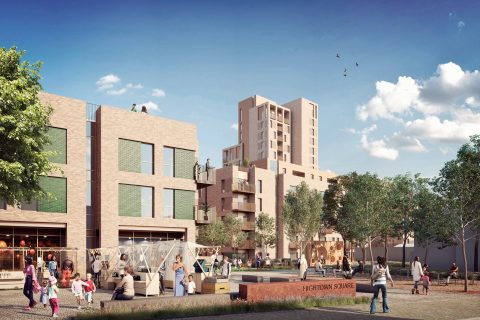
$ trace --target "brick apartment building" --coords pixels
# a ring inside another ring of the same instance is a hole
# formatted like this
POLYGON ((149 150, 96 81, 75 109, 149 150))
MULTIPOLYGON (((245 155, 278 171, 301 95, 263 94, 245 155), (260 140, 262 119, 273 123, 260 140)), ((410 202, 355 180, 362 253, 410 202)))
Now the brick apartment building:
MULTIPOLYGON (((215 172, 211 170, 207 175, 205 166, 194 171, 198 148, 197 133, 194 125, 158 117, 141 112, 133 112, 118 108, 90 104, 80 100, 41 92, 40 100, 54 109, 49 132, 51 143, 47 148, 57 153, 50 159, 62 170, 41 178, 40 183, 43 189, 54 196, 50 199, 41 199, 26 203, 17 208, 0 203, 0 242, 9 247, 65 247, 78 249, 78 271, 85 272, 87 249, 174 239, 195 241, 197 219, 200 224, 210 219, 197 205, 197 190, 211 185, 215 180, 215 172)), ((7 253, 0 256, 0 270, 17 270, 23 266, 23 259, 18 255, 9 258, 7 253)))
MULTIPOLYGON (((255 219, 261 211, 275 218, 279 238, 275 248, 267 251, 272 258, 298 258, 298 250, 290 244, 284 233, 281 217, 285 195, 304 180, 311 188, 324 192, 328 187, 328 179, 335 177, 335 173, 318 170, 318 104, 303 98, 281 105, 271 100, 255 95, 238 103, 238 144, 224 149, 222 154, 223 168, 216 169, 216 183, 200 193, 201 201, 207 201, 220 218, 230 212, 243 220, 243 229, 247 236, 247 241, 238 248, 238 254, 252 258, 256 252, 264 253, 255 244, 255 219)), ((321 254, 330 259, 342 255, 343 241, 339 234, 329 232, 320 236, 311 248, 307 248, 307 254, 311 259, 321 254)), ((232 252, 232 248, 226 248, 225 252, 232 252)))

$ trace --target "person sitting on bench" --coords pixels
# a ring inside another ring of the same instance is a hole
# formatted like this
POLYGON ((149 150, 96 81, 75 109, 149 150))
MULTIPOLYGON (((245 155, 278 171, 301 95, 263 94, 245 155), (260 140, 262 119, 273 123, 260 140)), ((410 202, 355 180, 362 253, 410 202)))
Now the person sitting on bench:
POLYGON ((450 266, 449 274, 447 278, 446 285, 447 287, 449 284, 450 278, 458 279, 458 273, 459 269, 455 262, 453 262, 451 268, 450 266))
POLYGON ((316 262, 315 265, 315 272, 318 273, 322 273, 323 277, 327 276, 326 275, 326 270, 323 268, 320 257, 316 262))

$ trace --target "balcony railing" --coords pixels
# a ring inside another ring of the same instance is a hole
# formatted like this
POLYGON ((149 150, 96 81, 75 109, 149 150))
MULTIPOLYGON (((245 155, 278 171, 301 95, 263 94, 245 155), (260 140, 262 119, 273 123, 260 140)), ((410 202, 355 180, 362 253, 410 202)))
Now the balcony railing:
POLYGON ((216 180, 216 172, 214 167, 208 167, 208 168, 204 165, 197 165, 195 168, 195 179, 197 184, 210 185, 214 185, 216 180))
POLYGON ((245 230, 255 230, 255 222, 253 221, 244 221, 243 224, 242 229, 245 230))
POLYGON ((233 202, 232 205, 232 210, 235 211, 254 212, 255 212, 255 203, 243 202, 233 202))
POLYGON ((232 183, 232 191, 235 192, 251 193, 255 193, 255 186, 254 184, 250 184, 248 181, 244 180, 234 180, 232 183))
POLYGON ((214 207, 209 207, 207 212, 205 206, 200 205, 196 205, 198 206, 195 206, 196 216, 196 222, 199 224, 209 224, 214 222, 216 218, 216 208, 214 207))
POLYGON ((290 124, 290 118, 285 117, 283 122, 286 124, 290 124))

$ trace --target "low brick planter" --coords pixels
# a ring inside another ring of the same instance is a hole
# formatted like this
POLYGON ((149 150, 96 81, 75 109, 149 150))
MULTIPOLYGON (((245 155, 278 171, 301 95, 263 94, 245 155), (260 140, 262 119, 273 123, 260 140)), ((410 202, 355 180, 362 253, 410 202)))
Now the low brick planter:
POLYGON ((239 290, 240 298, 249 302, 255 302, 281 300, 295 299, 309 297, 356 297, 356 281, 349 279, 323 279, 321 280, 312 280, 293 282, 257 283, 239 284, 239 290))
POLYGON ((216 305, 228 305, 231 303, 230 294, 201 294, 182 297, 163 297, 141 298, 125 301, 114 300, 112 301, 101 301, 100 304, 102 312, 114 313, 139 311, 146 310, 150 310, 173 309, 179 307, 198 307, 216 305))

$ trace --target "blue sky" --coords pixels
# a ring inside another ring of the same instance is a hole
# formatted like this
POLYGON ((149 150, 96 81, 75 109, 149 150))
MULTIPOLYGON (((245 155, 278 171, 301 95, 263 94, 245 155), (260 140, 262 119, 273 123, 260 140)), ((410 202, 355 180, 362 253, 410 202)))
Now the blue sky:
POLYGON ((221 148, 236 144, 236 108, 238 101, 257 93, 281 104, 302 96, 319 103, 319 162, 321 168, 343 173, 355 170, 377 172, 381 175, 392 175, 409 171, 431 176, 436 174, 444 162, 454 157, 456 149, 473 133, 480 132, 480 75, 476 71, 480 65, 480 1, 275 1, 245 1, 9 1, 3 4, 0 14, 0 46, 7 47, 14 45, 27 51, 26 60, 44 62, 42 83, 46 91, 98 103, 128 108, 133 103, 149 103, 154 114, 194 123, 198 126, 201 160, 210 157, 217 166, 221 166, 221 148), (347 67, 347 77, 342 76, 347 67))

